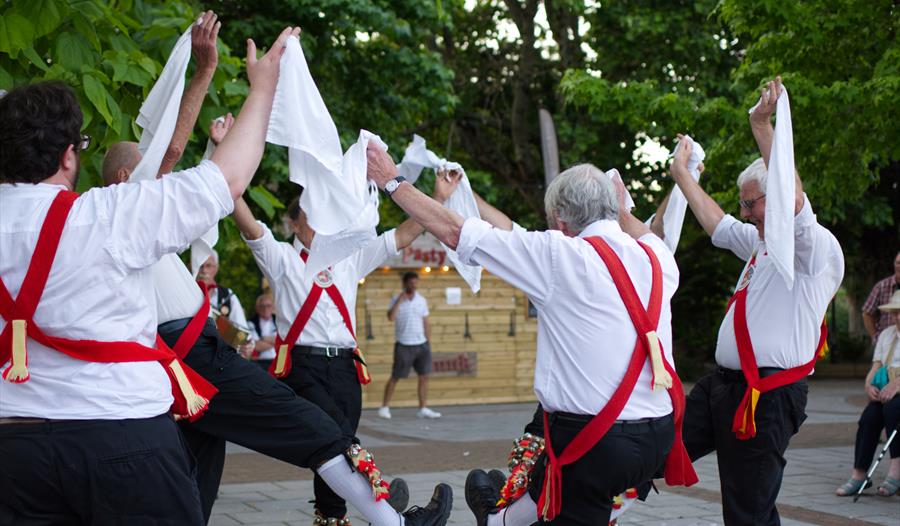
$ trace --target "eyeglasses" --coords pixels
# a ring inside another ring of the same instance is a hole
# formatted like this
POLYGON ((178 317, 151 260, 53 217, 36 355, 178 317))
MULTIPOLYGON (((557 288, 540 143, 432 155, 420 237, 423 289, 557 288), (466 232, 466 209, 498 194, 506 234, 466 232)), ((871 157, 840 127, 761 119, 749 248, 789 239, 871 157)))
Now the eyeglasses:
POLYGON ((753 199, 745 200, 740 200, 739 203, 740 207, 748 210, 752 208, 756 202, 765 197, 765 193, 753 199))
POLYGON ((92 139, 91 135, 81 135, 80 143, 77 145, 80 151, 87 150, 90 146, 92 139))

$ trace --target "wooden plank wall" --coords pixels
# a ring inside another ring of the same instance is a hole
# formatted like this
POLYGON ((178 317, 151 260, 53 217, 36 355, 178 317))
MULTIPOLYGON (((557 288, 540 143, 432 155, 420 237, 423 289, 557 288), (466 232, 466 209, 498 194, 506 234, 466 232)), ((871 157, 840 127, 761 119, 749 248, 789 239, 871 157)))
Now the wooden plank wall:
MULTIPOLYGON (((431 378, 428 406, 535 401, 533 381, 536 340, 536 319, 526 319, 527 299, 523 293, 486 272, 482 275, 482 289, 476 297, 452 268, 445 271, 438 268, 429 273, 419 271, 419 291, 429 302, 432 352, 477 352, 477 375, 431 378), (462 300, 460 305, 446 305, 445 287, 461 287, 462 300), (465 319, 468 313, 470 338, 465 338, 465 319), (515 334, 510 336, 512 316, 515 334)), ((373 382, 363 388, 363 403, 366 408, 380 407, 385 384, 390 375, 393 358, 394 326, 386 317, 391 297, 401 290, 401 275, 409 269, 378 269, 369 275, 359 287, 357 303, 357 332, 368 363, 373 382)), ((418 405, 416 391, 417 381, 414 370, 408 378, 399 382, 390 406, 395 407, 409 407, 418 405)))

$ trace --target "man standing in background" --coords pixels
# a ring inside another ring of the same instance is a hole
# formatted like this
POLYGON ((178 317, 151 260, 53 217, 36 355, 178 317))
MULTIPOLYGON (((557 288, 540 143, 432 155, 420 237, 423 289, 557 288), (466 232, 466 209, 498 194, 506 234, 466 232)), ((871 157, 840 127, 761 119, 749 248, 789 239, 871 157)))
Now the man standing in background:
POLYGON ((900 251, 898 251, 893 261, 894 273, 875 284, 862 308, 862 315, 865 328, 874 346, 879 334, 886 328, 893 324, 891 313, 886 311, 879 311, 879 305, 889 303, 895 290, 900 289, 900 251))
POLYGON ((387 318, 395 324, 396 339, 394 351, 394 360, 391 377, 386 385, 382 406, 379 410, 379 416, 386 419, 391 419, 389 404, 397 383, 401 379, 407 377, 413 367, 418 375, 418 393, 419 405, 418 418, 440 419, 441 414, 427 407, 428 376, 432 368, 432 359, 430 345, 429 309, 426 300, 417 293, 418 283, 418 275, 413 272, 408 272, 403 275, 403 292, 394 297, 387 318))
POLYGON ((256 314, 249 319, 252 339, 255 347, 245 357, 254 361, 267 371, 276 355, 274 345, 277 332, 275 322, 274 299, 270 293, 263 293, 256 299, 256 314))

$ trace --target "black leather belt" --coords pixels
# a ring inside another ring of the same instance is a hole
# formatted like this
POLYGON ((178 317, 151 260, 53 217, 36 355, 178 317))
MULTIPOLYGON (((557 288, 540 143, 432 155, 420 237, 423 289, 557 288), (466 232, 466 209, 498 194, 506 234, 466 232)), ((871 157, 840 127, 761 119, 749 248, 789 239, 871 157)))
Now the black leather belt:
MULTIPOLYGON (((616 420, 611 428, 616 428, 620 430, 627 429, 637 431, 642 428, 648 430, 672 420, 673 416, 670 414, 665 416, 632 420, 616 420)), ((592 420, 596 415, 591 415, 575 414, 563 412, 556 412, 548 414, 548 419, 551 423, 555 421, 565 421, 586 424, 592 420)))
MULTIPOLYGON (((725 368, 717 365, 716 373, 723 377, 727 382, 746 382, 743 372, 744 371, 725 368)), ((784 371, 784 369, 775 367, 762 367, 758 369, 760 378, 764 378, 778 373, 784 371)))
POLYGON ((163 333, 163 332, 168 333, 184 330, 193 318, 189 317, 188 318, 184 318, 172 320, 158 325, 158 332, 163 333))
POLYGON ((354 348, 324 347, 318 347, 299 345, 294 345, 293 350, 302 354, 307 354, 313 356, 323 356, 329 358, 354 358, 354 348))

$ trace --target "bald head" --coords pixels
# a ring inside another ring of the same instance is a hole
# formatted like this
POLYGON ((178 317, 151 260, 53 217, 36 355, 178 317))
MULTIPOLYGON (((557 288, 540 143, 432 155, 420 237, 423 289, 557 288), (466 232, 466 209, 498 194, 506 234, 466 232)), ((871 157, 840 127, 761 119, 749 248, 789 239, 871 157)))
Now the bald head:
POLYGON ((108 150, 103 162, 102 173, 105 186, 126 182, 134 169, 140 161, 142 157, 139 151, 136 142, 123 141, 111 145, 108 150))

